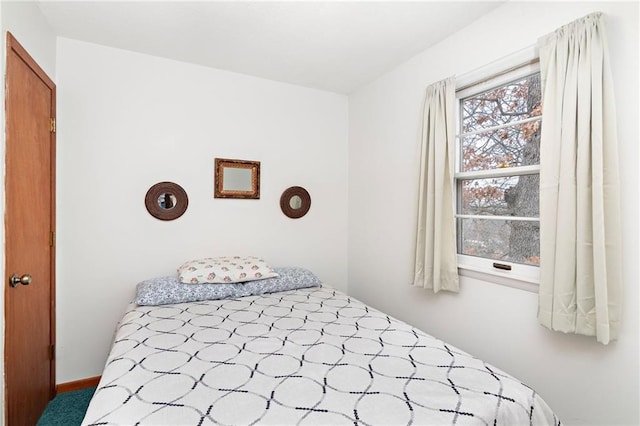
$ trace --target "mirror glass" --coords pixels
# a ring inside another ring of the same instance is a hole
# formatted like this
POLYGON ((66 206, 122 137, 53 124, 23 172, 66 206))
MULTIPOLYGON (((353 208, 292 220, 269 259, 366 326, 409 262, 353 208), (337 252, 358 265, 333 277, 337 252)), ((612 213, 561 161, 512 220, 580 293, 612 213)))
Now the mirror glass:
POLYGON ((223 189, 226 191, 250 191, 252 186, 251 178, 252 172, 250 168, 240 168, 224 167, 223 172, 223 189))
POLYGON ((221 198, 260 199, 260 162, 256 161, 225 159, 215 158, 215 165, 214 198, 221 198))
POLYGON ((171 193, 166 192, 161 194, 158 198, 158 204, 161 209, 169 210, 175 207, 177 200, 176 196, 175 195, 171 193))
POLYGON ((289 204, 292 209, 300 209, 302 206, 302 199, 299 195, 295 195, 291 197, 289 201, 289 204))

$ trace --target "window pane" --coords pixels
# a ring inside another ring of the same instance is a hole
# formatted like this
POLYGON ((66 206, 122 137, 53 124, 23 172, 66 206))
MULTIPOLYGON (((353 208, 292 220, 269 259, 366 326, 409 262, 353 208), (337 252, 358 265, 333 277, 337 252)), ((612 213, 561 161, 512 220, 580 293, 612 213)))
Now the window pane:
POLYGON ((500 87, 463 99, 461 103, 462 125, 462 132, 465 133, 513 122, 540 115, 541 111, 541 95, 540 74, 534 75, 521 79, 500 87))
POLYGON ((540 152, 540 120, 534 121, 507 127, 496 130, 461 137, 462 143, 461 167, 462 171, 471 171, 539 164, 540 152))
POLYGON ((539 222, 478 219, 458 219, 462 235, 459 242, 458 252, 462 254, 522 264, 539 265, 539 222))
POLYGON ((496 178, 461 180, 462 198, 460 205, 459 213, 469 215, 484 215, 530 217, 539 217, 539 175, 529 175, 496 178))

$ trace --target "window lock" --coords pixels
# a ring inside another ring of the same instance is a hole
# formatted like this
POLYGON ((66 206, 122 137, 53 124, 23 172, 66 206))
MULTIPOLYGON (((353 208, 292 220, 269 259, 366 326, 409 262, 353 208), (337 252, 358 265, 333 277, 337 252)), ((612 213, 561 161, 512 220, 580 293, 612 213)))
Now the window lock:
POLYGON ((493 265, 493 267, 498 269, 510 271, 512 269, 511 266, 511 265, 494 262, 493 265))

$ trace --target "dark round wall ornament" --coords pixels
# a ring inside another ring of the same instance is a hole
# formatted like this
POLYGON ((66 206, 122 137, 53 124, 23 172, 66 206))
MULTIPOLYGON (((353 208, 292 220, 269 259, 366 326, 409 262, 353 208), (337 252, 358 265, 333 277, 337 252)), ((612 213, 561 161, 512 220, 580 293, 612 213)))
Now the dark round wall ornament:
POLYGON ((303 217, 310 209, 311 202, 311 198, 308 192, 304 188, 297 186, 293 186, 284 191, 280 199, 281 210, 287 217, 295 219, 303 217))
POLYGON ((147 192, 145 198, 145 205, 149 213, 157 219, 167 221, 176 219, 183 215, 188 206, 188 197, 186 191, 178 184, 171 182, 161 182, 152 186, 147 192))

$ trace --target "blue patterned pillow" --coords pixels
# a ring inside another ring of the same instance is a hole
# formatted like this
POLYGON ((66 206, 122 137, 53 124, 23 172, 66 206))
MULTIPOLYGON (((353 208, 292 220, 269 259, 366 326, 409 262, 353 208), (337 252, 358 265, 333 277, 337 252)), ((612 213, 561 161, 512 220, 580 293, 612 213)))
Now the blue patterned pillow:
POLYGON ((137 284, 136 291, 135 303, 139 305, 158 305, 210 300, 235 298, 253 295, 291 290, 301 288, 317 286, 321 284, 321 280, 310 271, 300 267, 284 267, 280 268, 274 268, 278 275, 277 277, 243 283, 206 284, 192 285, 180 283, 178 276, 164 276, 143 281, 137 284))
POLYGON ((320 286, 322 281, 314 274, 310 271, 306 269, 298 267, 278 267, 274 268, 279 277, 269 278, 257 281, 251 281, 243 284, 244 288, 252 295, 277 292, 309 287, 320 286))

